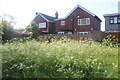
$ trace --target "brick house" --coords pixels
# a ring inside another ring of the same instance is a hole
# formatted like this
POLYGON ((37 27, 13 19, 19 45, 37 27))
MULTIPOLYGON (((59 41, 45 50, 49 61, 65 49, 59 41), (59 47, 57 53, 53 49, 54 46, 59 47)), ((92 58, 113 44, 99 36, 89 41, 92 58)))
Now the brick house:
POLYGON ((101 21, 97 16, 86 9, 84 8, 79 5, 77 5, 66 17, 58 19, 58 14, 56 11, 55 16, 56 17, 48 16, 48 15, 37 12, 35 18, 32 20, 39 24, 39 27, 41 32, 51 34, 51 33, 54 34, 87 34, 92 32, 93 31, 100 31, 101 21))
POLYGON ((58 17, 58 13, 56 11, 56 17, 53 17, 42 13, 36 12, 36 16, 35 17, 32 21, 35 21, 39 26, 39 30, 43 33, 52 34, 50 33, 54 34, 55 32, 55 24, 54 19, 57 19, 58 17))
POLYGON ((56 30, 54 31, 58 34, 87 34, 92 32, 93 31, 100 31, 101 21, 97 16, 84 8, 79 5, 77 5, 65 18, 57 19, 55 19, 55 24, 56 30))

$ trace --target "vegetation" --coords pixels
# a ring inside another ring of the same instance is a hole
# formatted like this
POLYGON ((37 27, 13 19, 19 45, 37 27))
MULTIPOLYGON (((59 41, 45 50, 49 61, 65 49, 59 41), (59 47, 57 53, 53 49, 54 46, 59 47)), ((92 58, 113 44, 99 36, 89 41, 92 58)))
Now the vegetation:
POLYGON ((14 23, 15 25, 15 21, 13 19, 15 18, 11 17, 13 16, 7 15, 2 16, 5 18, 0 17, 0 39, 2 39, 4 41, 9 40, 17 36, 18 36, 18 34, 16 30, 14 29, 13 28, 14 23))
POLYGON ((37 40, 23 40, 8 42, 4 44, 0 45, 0 49, 2 53, 3 58, 2 59, 3 78, 118 78, 118 47, 116 46, 108 46, 97 42, 91 41, 86 41, 88 40, 82 41, 76 41, 64 38, 59 39, 61 40, 51 39, 50 42, 41 40, 43 39, 37 40))
POLYGON ((31 37, 34 38, 40 37, 38 36, 42 33, 40 33, 38 24, 34 22, 33 22, 28 26, 27 25, 26 30, 33 33, 31 37))

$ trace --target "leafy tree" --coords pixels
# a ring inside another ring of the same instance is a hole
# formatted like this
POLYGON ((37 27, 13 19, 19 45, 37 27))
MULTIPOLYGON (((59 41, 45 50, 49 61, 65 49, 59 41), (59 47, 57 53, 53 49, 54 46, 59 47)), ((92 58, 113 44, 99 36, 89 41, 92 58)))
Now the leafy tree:
POLYGON ((4 41, 12 39, 14 36, 15 38, 15 36, 17 33, 15 29, 13 29, 13 26, 15 22, 14 21, 12 16, 8 15, 3 15, 5 16, 2 16, 0 23, 0 33, 2 36, 2 40, 4 41))
POLYGON ((33 33, 32 38, 36 38, 39 37, 39 36, 41 33, 39 30, 38 24, 34 22, 32 22, 27 28, 27 30, 32 32, 33 33))

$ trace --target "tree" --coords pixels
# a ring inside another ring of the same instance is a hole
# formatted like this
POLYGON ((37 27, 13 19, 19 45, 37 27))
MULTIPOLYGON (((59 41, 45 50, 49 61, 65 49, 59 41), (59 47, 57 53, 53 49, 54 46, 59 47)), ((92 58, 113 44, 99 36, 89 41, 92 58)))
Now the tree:
POLYGON ((5 15, 1 17, 0 26, 0 33, 2 36, 2 40, 4 41, 12 39, 15 35, 17 33, 15 29, 13 29, 13 27, 14 21, 12 16, 8 15, 5 15))
POLYGON ((32 38, 36 38, 40 36, 39 35, 42 33, 39 31, 39 27, 37 23, 33 22, 27 27, 27 30, 31 31, 33 33, 32 38))

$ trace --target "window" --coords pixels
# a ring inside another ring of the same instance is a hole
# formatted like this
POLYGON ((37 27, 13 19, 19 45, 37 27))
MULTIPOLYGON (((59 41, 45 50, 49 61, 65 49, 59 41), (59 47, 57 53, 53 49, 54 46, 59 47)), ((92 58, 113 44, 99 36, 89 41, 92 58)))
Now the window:
POLYGON ((77 34, 89 34, 91 32, 77 32, 77 34))
POLYGON ((118 17, 118 23, 120 23, 120 17, 118 17))
POLYGON ((65 25, 65 21, 60 21, 61 25, 65 25))
POLYGON ((58 34, 64 34, 64 32, 58 32, 58 34))
POLYGON ((78 19, 78 25, 90 25, 90 18, 81 18, 83 19, 78 19))
POLYGON ((67 34, 72 34, 72 32, 68 32, 67 34))
POLYGON ((120 17, 110 17, 110 24, 115 24, 120 23, 120 17))
POLYGON ((42 22, 44 23, 39 23, 39 28, 46 28, 46 22, 42 22))
POLYGON ((113 24, 114 22, 114 17, 111 17, 110 19, 110 23, 113 24))

